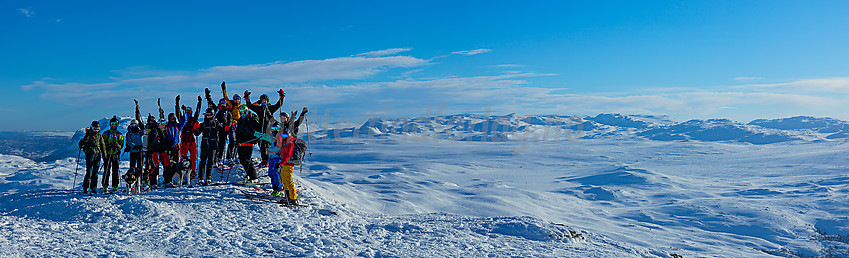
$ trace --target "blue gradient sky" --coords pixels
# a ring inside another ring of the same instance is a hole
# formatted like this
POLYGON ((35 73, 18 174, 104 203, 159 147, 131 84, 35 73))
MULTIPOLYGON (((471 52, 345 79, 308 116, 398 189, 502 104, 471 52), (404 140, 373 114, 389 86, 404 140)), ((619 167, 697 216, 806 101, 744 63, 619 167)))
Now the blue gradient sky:
POLYGON ((849 1, 582 1, 521 2, 477 1, 369 2, 357 1, 261 1, 238 3, 231 1, 152 1, 132 3, 121 1, 10 1, 0 2, 0 86, 5 93, 0 98, 0 130, 71 130, 86 126, 92 120, 114 115, 131 115, 133 98, 139 98, 144 112, 153 112, 156 97, 163 97, 170 107, 176 93, 191 101, 208 86, 218 98, 218 83, 227 81, 233 94, 249 89, 257 95, 282 88, 287 92, 286 109, 309 105, 317 114, 346 117, 427 115, 428 105, 445 113, 480 112, 534 114, 594 114, 598 113, 665 114, 680 120, 695 118, 728 118, 745 122, 752 119, 800 115, 829 116, 848 120, 846 98, 849 94, 849 1))

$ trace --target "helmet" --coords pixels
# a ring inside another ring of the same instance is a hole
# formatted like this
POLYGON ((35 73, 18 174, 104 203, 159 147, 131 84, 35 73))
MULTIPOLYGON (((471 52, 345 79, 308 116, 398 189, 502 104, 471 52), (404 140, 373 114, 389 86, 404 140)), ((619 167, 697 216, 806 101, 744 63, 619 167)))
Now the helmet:
POLYGON ((206 109, 204 114, 213 114, 215 113, 213 108, 208 108, 206 109))
POLYGON ((109 125, 112 127, 117 127, 119 123, 119 121, 116 116, 113 116, 110 120, 109 125))
POLYGON ((100 125, 99 121, 92 121, 91 123, 91 127, 100 127, 100 125))
POLYGON ((241 98, 238 94, 234 94, 233 99, 234 100, 240 100, 241 98))
POLYGON ((278 115, 285 117, 287 117, 288 119, 289 115, 287 112, 283 111, 278 115))

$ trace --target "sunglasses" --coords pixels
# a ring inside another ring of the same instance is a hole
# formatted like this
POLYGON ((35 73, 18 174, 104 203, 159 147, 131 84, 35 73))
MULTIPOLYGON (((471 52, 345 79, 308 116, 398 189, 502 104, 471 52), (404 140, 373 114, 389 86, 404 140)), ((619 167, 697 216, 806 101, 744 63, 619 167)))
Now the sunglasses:
POLYGON ((277 126, 272 126, 271 129, 273 131, 279 131, 279 128, 281 127, 277 126))

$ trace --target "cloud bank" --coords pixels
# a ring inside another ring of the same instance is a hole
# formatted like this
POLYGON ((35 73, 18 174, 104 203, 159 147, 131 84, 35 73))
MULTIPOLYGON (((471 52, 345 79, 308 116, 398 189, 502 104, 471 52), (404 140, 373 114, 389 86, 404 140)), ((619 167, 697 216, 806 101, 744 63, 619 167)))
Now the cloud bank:
MULTIPOLYGON (((614 113, 637 114, 666 114, 679 119, 725 117, 739 120, 804 114, 840 117, 840 111, 849 108, 843 101, 849 94, 849 78, 808 79, 782 83, 704 88, 674 88, 638 89, 630 92, 608 93, 571 93, 571 89, 547 87, 536 81, 541 78, 558 78, 558 74, 517 71, 475 76, 416 77, 435 64, 429 59, 400 54, 411 50, 407 48, 394 48, 335 58, 246 65, 216 66, 195 71, 163 71, 147 72, 143 69, 128 69, 119 76, 100 83, 59 82, 55 79, 43 79, 21 87, 25 90, 40 94, 42 99, 59 102, 71 106, 85 106, 95 103, 108 107, 127 107, 135 97, 146 104, 159 97, 171 100, 177 93, 189 96, 202 94, 204 88, 211 88, 216 99, 220 97, 218 86, 221 81, 227 81, 230 94, 239 93, 248 88, 253 92, 270 94, 280 88, 287 92, 286 109, 295 110, 302 106, 308 106, 317 113, 340 117, 359 118, 373 116, 415 116, 431 114, 428 107, 443 114, 456 113, 473 113, 578 114, 614 113), (401 80, 391 73, 405 74, 401 80)), ((450 53, 464 56, 487 53, 489 49, 477 49, 450 53)), ((494 64, 489 66, 515 67, 515 65, 494 64)))

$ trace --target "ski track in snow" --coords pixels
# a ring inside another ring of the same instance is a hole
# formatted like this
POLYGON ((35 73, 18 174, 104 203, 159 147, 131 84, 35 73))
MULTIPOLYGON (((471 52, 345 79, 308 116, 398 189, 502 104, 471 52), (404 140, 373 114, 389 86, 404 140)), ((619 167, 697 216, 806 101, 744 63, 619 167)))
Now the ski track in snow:
MULTIPOLYGON (((849 149, 843 142, 789 143, 763 145, 729 143, 585 140, 524 144, 520 142, 489 143, 445 141, 407 142, 405 136, 315 144, 301 175, 296 171, 301 200, 310 206, 293 208, 247 200, 239 190, 247 187, 228 185, 188 188, 158 189, 138 195, 70 195, 58 189, 68 189, 73 179, 75 158, 39 163, 13 156, 0 155, 0 232, 0 256, 58 255, 177 256, 453 256, 495 256, 616 257, 684 255, 746 257, 781 255, 846 255, 849 245, 842 236, 849 236, 849 174, 845 155, 849 149)), ((234 172, 233 179, 244 175, 234 172)))

